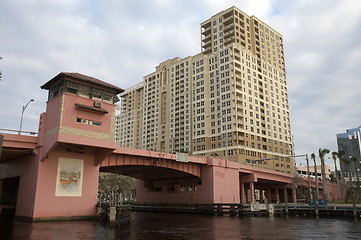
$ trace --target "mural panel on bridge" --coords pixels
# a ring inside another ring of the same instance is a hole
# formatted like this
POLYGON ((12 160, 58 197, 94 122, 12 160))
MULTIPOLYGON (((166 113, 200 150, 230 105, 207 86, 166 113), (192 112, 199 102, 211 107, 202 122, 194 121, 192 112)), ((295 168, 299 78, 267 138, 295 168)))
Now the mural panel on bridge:
POLYGON ((56 187, 55 196, 64 196, 81 197, 82 193, 82 184, 83 174, 84 160, 77 159, 63 158, 58 158, 58 169, 57 174, 56 187))

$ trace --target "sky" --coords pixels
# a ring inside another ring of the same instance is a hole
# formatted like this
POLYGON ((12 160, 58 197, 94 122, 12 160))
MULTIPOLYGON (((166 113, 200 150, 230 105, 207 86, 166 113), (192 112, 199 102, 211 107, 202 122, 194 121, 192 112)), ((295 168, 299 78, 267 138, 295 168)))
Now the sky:
MULTIPOLYGON (((291 128, 294 140, 296 154, 317 153, 319 148, 326 148, 332 151, 337 151, 336 134, 361 125, 361 0, 355 0, 221 0, 150 0, 146 1, 128 0, 2 0, 0 4, 0 58, 0 69, 2 76, 0 83, 0 128, 19 130, 22 106, 33 99, 24 112, 23 131, 37 131, 40 114, 46 110, 47 91, 39 87, 61 72, 77 72, 100 79, 125 89, 142 81, 144 76, 155 71, 155 66, 168 59, 197 55, 201 50, 200 23, 221 11, 235 6, 250 16, 255 16, 283 35, 291 118, 291 128)), ((296 159, 297 164, 305 164, 304 158, 296 159)), ((326 160, 331 166, 332 160, 326 160)))

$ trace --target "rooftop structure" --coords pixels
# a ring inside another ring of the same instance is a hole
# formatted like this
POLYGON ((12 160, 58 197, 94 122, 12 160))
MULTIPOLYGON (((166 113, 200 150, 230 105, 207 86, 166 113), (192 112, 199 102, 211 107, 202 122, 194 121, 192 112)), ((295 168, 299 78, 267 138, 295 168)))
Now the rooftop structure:
POLYGON ((62 92, 66 92, 93 99, 97 99, 101 101, 105 101, 110 103, 114 103, 120 100, 118 98, 116 95, 124 91, 124 90, 120 88, 92 77, 77 73, 73 73, 61 72, 56 76, 40 87, 49 91, 48 100, 50 100, 62 92))

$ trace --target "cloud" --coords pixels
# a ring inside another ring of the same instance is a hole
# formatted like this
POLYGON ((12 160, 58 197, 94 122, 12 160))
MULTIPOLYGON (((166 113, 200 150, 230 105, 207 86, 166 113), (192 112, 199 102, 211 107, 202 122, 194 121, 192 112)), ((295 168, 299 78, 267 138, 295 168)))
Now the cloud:
POLYGON ((333 151, 337 150, 336 141, 336 134, 344 131, 348 128, 360 126, 360 112, 357 108, 356 102, 360 102, 361 98, 356 89, 361 88, 361 83, 356 80, 361 71, 356 62, 360 60, 360 43, 356 40, 361 38, 359 30, 361 17, 360 10, 361 4, 356 1, 332 1, 327 3, 320 1, 315 2, 305 1, 300 1, 293 14, 291 25, 285 25, 286 22, 276 19, 281 25, 280 31, 284 33, 286 57, 286 68, 288 72, 289 95, 291 104, 290 108, 292 119, 292 131, 295 136, 296 152, 301 153, 310 152, 316 152, 318 148, 328 148, 333 151))
POLYGON ((144 76, 154 71, 156 66, 163 61, 179 56, 184 57, 200 53, 201 46, 200 23, 219 12, 234 5, 247 14, 255 16, 282 34, 284 38, 287 76, 292 127, 297 153, 310 153, 324 147, 336 150, 336 134, 360 125, 361 113, 358 104, 361 100, 360 90, 361 60, 361 0, 326 0, 314 1, 256 0, 240 1, 232 0, 218 1, 214 0, 182 1, 128 1, 124 0, 88 1, 84 0, 76 1, 40 1, 2 0, 0 4, 0 29, 2 36, 0 69, 3 73, 3 79, 0 83, 0 128, 18 129, 21 108, 30 98, 35 98, 35 102, 31 103, 25 113, 23 130, 36 130, 40 113, 44 111, 47 92, 38 87, 62 71, 77 72, 96 77, 124 88, 129 87, 141 81, 144 76))

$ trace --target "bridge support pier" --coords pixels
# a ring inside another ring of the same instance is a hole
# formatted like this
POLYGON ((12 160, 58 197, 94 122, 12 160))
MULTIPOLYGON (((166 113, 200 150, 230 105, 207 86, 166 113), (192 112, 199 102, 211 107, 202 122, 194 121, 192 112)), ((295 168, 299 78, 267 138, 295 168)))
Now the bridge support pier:
POLYGON ((240 183, 241 189, 241 201, 244 205, 246 202, 245 187, 243 182, 240 183))
POLYGON ((251 200, 250 198, 251 202, 255 202, 255 194, 254 183, 252 182, 249 183, 250 187, 250 194, 251 200))
POLYGON ((297 203, 296 189, 294 187, 292 190, 293 203, 297 203))
POLYGON ((267 188, 266 193, 267 198, 269 203, 271 203, 271 189, 269 188, 267 188))
POLYGON ((275 189, 276 201, 276 203, 279 203, 280 201, 279 190, 277 186, 275 189))

